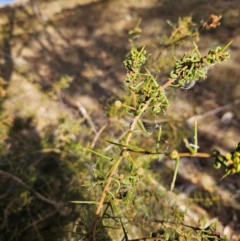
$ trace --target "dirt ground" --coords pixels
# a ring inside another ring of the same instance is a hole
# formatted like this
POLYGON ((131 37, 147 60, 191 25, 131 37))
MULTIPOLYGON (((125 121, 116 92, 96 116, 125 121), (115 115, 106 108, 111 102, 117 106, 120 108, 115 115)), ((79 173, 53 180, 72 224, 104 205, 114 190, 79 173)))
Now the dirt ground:
MULTIPOLYGON (((16 4, 0 8, 0 17, 1 33, 0 37, 1 75, 6 82, 6 86, 2 106, 7 116, 24 118, 33 115, 35 128, 39 135, 45 130, 46 126, 58 124, 59 118, 66 116, 73 121, 85 117, 82 110, 86 110, 92 121, 92 134, 106 123, 108 117, 104 113, 104 106, 110 98, 115 98, 125 91, 123 81, 125 70, 122 63, 130 47, 128 39, 128 32, 141 19, 142 36, 137 42, 142 45, 146 45, 149 51, 155 51, 159 35, 170 34, 171 28, 167 23, 167 19, 176 24, 178 18, 191 15, 196 23, 208 18, 211 14, 222 15, 221 25, 215 29, 203 32, 198 43, 200 51, 205 52, 210 48, 226 45, 229 41, 234 40, 230 47, 231 59, 209 70, 207 79, 198 83, 189 91, 177 91, 170 112, 178 112, 181 119, 186 119, 186 123, 191 127, 194 121, 198 118, 199 136, 199 144, 203 152, 217 147, 226 152, 232 149, 240 139, 240 113, 239 109, 240 93, 239 71, 240 51, 240 2, 236 0, 229 1, 175 0, 102 0, 97 1, 85 0, 70 0, 66 1, 56 0, 23 1, 19 0, 16 4)), ((186 160, 182 160, 179 172, 179 178, 176 184, 176 188, 182 196, 189 196, 193 190, 220 196, 222 200, 218 207, 210 208, 199 203, 199 208, 196 212, 198 217, 203 213, 208 215, 209 219, 217 218, 222 228, 222 232, 233 240, 240 240, 240 177, 238 173, 221 180, 221 173, 213 171, 209 164, 205 163, 201 160, 195 159, 193 165, 186 160)), ((161 173, 161 164, 153 163, 153 171, 161 173)), ((168 66, 158 80, 163 81, 171 67, 168 66)), ((170 177, 165 177, 166 182, 170 177)), ((170 163, 168 168, 172 168, 170 163)))

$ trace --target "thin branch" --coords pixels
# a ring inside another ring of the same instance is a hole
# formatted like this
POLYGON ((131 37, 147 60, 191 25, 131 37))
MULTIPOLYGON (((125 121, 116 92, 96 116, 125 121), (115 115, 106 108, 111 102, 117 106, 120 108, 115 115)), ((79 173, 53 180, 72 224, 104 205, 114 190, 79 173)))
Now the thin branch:
POLYGON ((26 226, 24 229, 20 230, 20 234, 21 233, 33 226, 35 226, 39 223, 54 215, 59 211, 56 210, 54 211, 53 211, 49 213, 37 220, 26 226))
POLYGON ((163 91, 168 87, 174 82, 178 79, 173 79, 169 78, 167 82, 162 86, 160 86, 159 90, 162 91, 163 91))
POLYGON ((102 133, 106 128, 108 125, 108 123, 107 123, 103 125, 99 130, 94 137, 94 138, 91 144, 91 148, 95 148, 94 147, 97 141, 102 133))
POLYGON ((92 131, 96 134, 97 134, 97 131, 95 125, 90 116, 87 112, 86 110, 80 102, 78 101, 76 104, 76 105, 78 108, 83 117, 86 119, 92 131))
MULTIPOLYGON (((138 121, 144 112, 146 110, 153 99, 154 98, 150 98, 144 105, 140 112, 137 116, 135 116, 133 121, 131 125, 131 127, 127 136, 125 143, 126 147, 128 145, 130 141, 134 130, 138 122, 138 121)), ((161 88, 163 90, 164 90, 162 86, 161 88)))
POLYGON ((209 158, 216 157, 215 155, 207 153, 192 153, 194 154, 190 153, 186 152, 187 153, 179 153, 179 157, 194 157, 209 158))
POLYGON ((199 121, 199 119, 207 117, 213 115, 230 108, 234 105, 236 105, 240 103, 240 100, 235 100, 234 102, 226 105, 215 108, 206 112, 202 114, 196 115, 189 118, 188 118, 187 122, 190 123, 194 121, 192 120, 198 119, 199 121))
POLYGON ((37 154, 52 153, 50 152, 54 153, 67 155, 68 153, 56 148, 44 148, 46 149, 35 150, 30 152, 30 151, 26 153, 16 156, 13 157, 14 160, 17 159, 27 156, 37 154))
POLYGON ((33 217, 30 209, 28 205, 27 208, 27 209, 33 222, 32 223, 33 228, 35 231, 37 235, 38 240, 42 241, 42 238, 40 234, 36 224, 37 224, 33 217))
MULTIPOLYGON (((96 227, 96 225, 99 220, 99 216, 103 206, 105 199, 114 175, 120 163, 123 158, 122 154, 121 156, 119 156, 112 168, 105 185, 99 202, 97 209, 95 213, 95 217, 91 228, 89 233, 89 237, 87 237, 91 240, 94 238, 92 237, 96 227)), ((126 138, 125 145, 127 146, 129 143, 132 136, 132 134, 136 126, 139 119, 144 112, 148 107, 152 100, 152 98, 150 98, 144 105, 140 112, 137 116, 135 116, 128 134, 126 138)))
POLYGON ((43 201, 52 205, 58 210, 60 210, 60 209, 63 205, 63 203, 58 203, 45 197, 41 194, 32 189, 31 187, 21 180, 21 179, 14 175, 10 173, 0 170, 0 175, 3 175, 12 179, 18 183, 22 186, 29 190, 33 193, 34 193, 36 197, 43 201))
POLYGON ((156 237, 146 237, 134 239, 128 240, 129 241, 157 241, 155 240, 162 241, 168 241, 162 237, 158 236, 156 237))
POLYGON ((7 230, 8 228, 8 211, 14 203, 15 202, 18 200, 16 199, 14 200, 8 204, 6 208, 4 210, 4 220, 1 226, 1 228, 2 230, 5 226, 7 230))

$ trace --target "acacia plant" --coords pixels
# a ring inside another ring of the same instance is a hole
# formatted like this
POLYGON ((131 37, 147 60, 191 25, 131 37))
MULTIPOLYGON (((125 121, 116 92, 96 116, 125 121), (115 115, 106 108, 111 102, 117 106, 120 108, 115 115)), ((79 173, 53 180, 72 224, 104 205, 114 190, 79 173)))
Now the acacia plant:
MULTIPOLYGON (((157 79, 157 74, 153 74, 146 66, 151 57, 147 52, 145 47, 137 47, 132 43, 132 47, 124 63, 126 70, 126 75, 125 82, 127 87, 126 96, 114 102, 117 114, 123 111, 133 118, 126 133, 124 133, 118 141, 114 140, 107 140, 108 144, 115 148, 110 154, 104 150, 100 151, 87 148, 88 153, 91 153, 91 158, 96 158, 95 174, 95 179, 89 185, 101 192, 96 192, 95 200, 87 202, 73 201, 74 203, 96 204, 96 210, 88 231, 80 235, 80 237, 89 240, 99 240, 105 238, 101 235, 106 228, 120 228, 122 231, 122 238, 126 240, 130 239, 125 227, 124 220, 134 219, 134 211, 128 207, 134 204, 138 189, 145 180, 146 169, 145 171, 146 162, 139 160, 148 159, 152 156, 156 158, 164 157, 168 160, 175 160, 175 167, 169 191, 173 191, 175 181, 177 177, 178 167, 182 157, 190 157, 197 156, 203 158, 211 158, 215 159, 214 168, 225 167, 225 176, 236 172, 240 172, 240 143, 238 143, 231 153, 223 155, 217 150, 210 151, 209 153, 202 153, 198 152, 197 125, 195 125, 194 137, 195 142, 192 146, 187 143, 188 152, 183 153, 174 148, 169 151, 162 151, 161 143, 162 127, 156 123, 152 124, 144 122, 144 115, 149 112, 153 116, 165 115, 170 104, 167 89, 173 88, 188 89, 192 88, 199 80, 206 79, 208 70, 217 64, 220 64, 230 58, 230 54, 227 50, 231 42, 222 47, 217 47, 204 55, 199 52, 197 44, 193 41, 193 49, 188 53, 184 53, 180 59, 174 58, 174 66, 164 84, 160 84, 157 79), (156 139, 156 147, 147 149, 141 146, 141 141, 139 141, 139 125, 149 137, 154 131, 156 139)), ((154 232, 149 233, 149 237, 144 237, 144 239, 173 240, 211 240, 227 240, 216 231, 215 224, 205 228, 195 227, 184 224, 184 213, 178 212, 176 207, 168 210, 166 215, 163 215, 163 220, 153 219, 147 221, 150 228, 150 223, 161 224, 154 232), (175 218, 173 219, 169 218, 172 214, 175 218), (168 219, 164 219, 167 215, 168 219)), ((190 19, 181 20, 174 29, 173 34, 161 47, 161 51, 177 45, 188 38, 193 38, 197 36, 199 31, 204 28, 210 28, 218 26, 221 16, 211 15, 208 21, 202 24, 193 31, 188 28, 191 24, 190 19), (182 33, 178 31, 180 23, 185 26, 186 31, 182 33)), ((130 32, 133 40, 141 31, 138 25, 135 29, 130 32)), ((134 240, 143 240, 138 235, 134 240)), ((159 54, 157 61, 161 58, 161 54, 159 54)))

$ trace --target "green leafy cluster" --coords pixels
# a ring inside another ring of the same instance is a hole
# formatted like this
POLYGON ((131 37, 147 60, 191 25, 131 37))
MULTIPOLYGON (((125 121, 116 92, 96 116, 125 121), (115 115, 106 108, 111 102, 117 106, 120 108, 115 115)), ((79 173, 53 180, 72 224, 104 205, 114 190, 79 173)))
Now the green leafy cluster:
POLYGON ((116 180, 117 186, 115 198, 117 198, 127 202, 132 201, 132 200, 134 196, 134 190, 137 185, 142 178, 143 177, 142 173, 141 168, 137 168, 132 165, 131 166, 131 171, 129 174, 125 175, 119 175, 119 178, 116 180))
MULTIPOLYGON (((121 172, 121 173, 114 176, 112 180, 112 184, 107 192, 108 199, 112 201, 121 200, 125 202, 127 202, 131 201, 134 195, 135 188, 136 188, 138 184, 141 180, 143 176, 142 168, 138 167, 132 163, 125 167, 126 170, 121 172)), ((102 165, 102 161, 98 164, 99 168, 94 170, 97 176, 97 180, 89 185, 100 185, 102 186, 106 184, 106 174, 103 166, 102 165)), ((123 154, 125 158, 129 157, 129 152, 125 150, 123 154)))
POLYGON ((132 109, 136 110, 136 113, 140 112, 145 103, 149 100, 148 108, 152 108, 153 112, 157 114, 161 112, 165 112, 166 108, 170 105, 164 91, 160 91, 160 86, 157 82, 155 77, 145 68, 143 74, 141 71, 142 67, 148 58, 148 56, 144 47, 138 51, 134 46, 131 52, 127 59, 124 61, 124 65, 127 70, 127 76, 124 82, 128 83, 128 87, 131 92, 134 93, 136 105, 131 107, 132 109))
POLYGON ((133 47, 131 51, 129 56, 127 58, 123 63, 125 67, 127 70, 127 74, 124 82, 136 84, 135 83, 140 73, 141 68, 145 63, 148 58, 146 50, 145 51, 144 46, 139 52, 138 49, 135 47, 133 47))
POLYGON ((161 228, 156 232, 151 233, 150 235, 151 237, 162 238, 164 238, 159 240, 179 240, 183 241, 194 240, 212 240, 221 241, 225 241, 228 239, 225 237, 220 235, 220 234, 217 230, 217 222, 213 222, 208 226, 204 228, 195 227, 193 226, 187 225, 181 222, 172 222, 162 221, 163 220, 159 221, 158 222, 162 223, 161 228))
POLYGON ((167 22, 173 29, 171 35, 168 39, 166 39, 168 45, 177 44, 179 44, 183 42, 181 41, 189 37, 194 38, 198 41, 199 39, 199 35, 198 28, 196 28, 196 23, 194 23, 191 16, 186 16, 184 17, 179 17, 178 22, 177 24, 172 23, 170 20, 167 20, 167 22))
POLYGON ((214 50, 209 50, 208 54, 202 57, 195 43, 194 44, 194 48, 192 52, 188 57, 187 53, 186 52, 180 60, 179 60, 175 58, 175 65, 174 69, 170 72, 170 76, 168 76, 172 79, 175 79, 176 85, 174 86, 180 87, 184 89, 188 89, 192 87, 195 83, 197 81, 200 79, 206 79, 207 75, 206 75, 208 70, 216 64, 224 61, 230 58, 230 56, 229 52, 225 52, 225 51, 229 46, 231 43, 230 41, 224 48, 218 47, 214 50))
POLYGON ((150 233, 150 238, 156 238, 156 240, 162 240, 166 241, 177 240, 185 241, 192 240, 207 240, 226 241, 227 239, 225 236, 220 234, 218 230, 218 220, 212 220, 212 222, 208 222, 203 218, 198 221, 198 226, 193 226, 185 223, 185 218, 186 214, 184 211, 180 211, 178 206, 173 206, 170 208, 166 208, 166 203, 163 203, 163 213, 162 217, 158 219, 156 218, 151 222, 150 220, 149 224, 153 223, 158 224, 158 229, 150 233))
POLYGON ((220 154, 220 151, 216 149, 213 150, 213 154, 215 157, 215 159, 214 168, 218 169, 223 165, 225 168, 225 176, 230 175, 228 174, 239 173, 240 171, 240 141, 236 146, 234 150, 232 152, 228 153, 225 155, 220 154))

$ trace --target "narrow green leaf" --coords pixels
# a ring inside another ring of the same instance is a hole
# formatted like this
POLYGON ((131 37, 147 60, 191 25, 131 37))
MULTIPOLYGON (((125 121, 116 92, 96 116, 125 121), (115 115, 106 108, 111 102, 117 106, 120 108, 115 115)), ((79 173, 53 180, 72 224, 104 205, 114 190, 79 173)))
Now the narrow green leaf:
POLYGON ((111 141, 107 140, 105 140, 111 144, 122 147, 131 149, 133 151, 140 151, 145 152, 146 150, 137 146, 133 145, 125 145, 111 141))
POLYGON ((233 41, 232 39, 226 46, 225 45, 221 51, 222 54, 229 46, 230 46, 233 41))
POLYGON ((109 157, 104 155, 101 153, 100 153, 88 148, 86 148, 86 150, 95 154, 108 160, 112 160, 113 159, 109 157))

